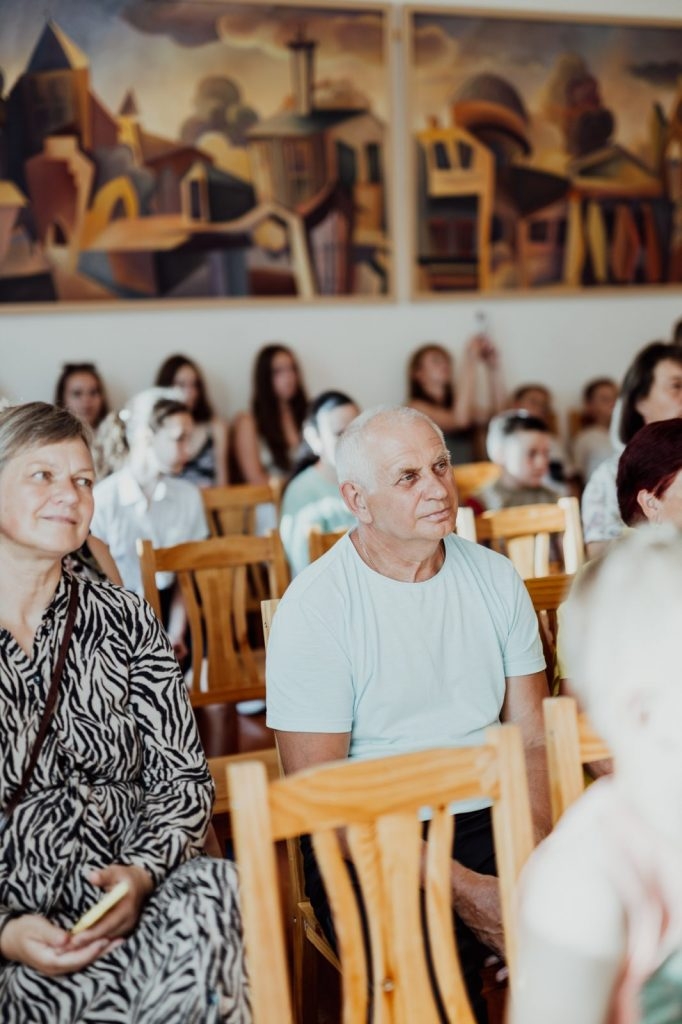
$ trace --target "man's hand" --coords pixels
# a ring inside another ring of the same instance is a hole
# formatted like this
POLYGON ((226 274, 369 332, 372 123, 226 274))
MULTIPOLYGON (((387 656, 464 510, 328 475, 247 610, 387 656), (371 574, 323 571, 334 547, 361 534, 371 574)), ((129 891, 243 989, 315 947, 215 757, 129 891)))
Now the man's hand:
POLYGON ((109 940, 129 935, 136 927, 144 902, 154 889, 152 878, 144 868, 134 865, 113 864, 90 873, 90 882, 108 891, 120 881, 127 881, 129 888, 128 893, 108 912, 95 925, 70 939, 70 948, 76 949, 93 941, 103 939, 109 940))
POLYGON ((485 946, 503 956, 505 951, 498 880, 495 876, 481 875, 465 867, 454 860, 451 865, 451 886, 453 907, 457 913, 485 946))
MULTIPOLYGON (((7 959, 26 965, 47 976, 55 976, 72 973, 83 969, 121 944, 122 939, 112 940, 104 937, 87 939, 76 945, 76 939, 72 939, 67 931, 53 924, 40 915, 23 915, 9 921, 3 930, 0 940, 0 954, 7 959)), ((79 938, 85 937, 88 933, 83 933, 79 938)))

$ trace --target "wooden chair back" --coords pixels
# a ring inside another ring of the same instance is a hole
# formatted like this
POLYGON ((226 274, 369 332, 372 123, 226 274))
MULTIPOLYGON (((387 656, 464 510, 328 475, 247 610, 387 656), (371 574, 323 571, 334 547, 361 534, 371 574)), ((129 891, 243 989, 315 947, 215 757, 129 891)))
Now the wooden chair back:
POLYGON ((579 505, 576 497, 563 497, 555 504, 537 504, 485 511, 476 521, 478 542, 488 542, 491 547, 509 556, 523 579, 550 575, 550 535, 562 534, 564 573, 574 574, 585 561, 584 547, 579 505))
POLYGON ((611 755, 609 748, 594 730, 585 714, 578 712, 576 701, 568 696, 545 698, 543 705, 552 815, 554 825, 570 805, 583 793, 585 786, 583 766, 590 763, 610 759, 611 755))
POLYGON ((308 534, 309 556, 309 561, 312 562, 327 552, 348 532, 348 528, 340 528, 335 530, 323 532, 321 528, 318 524, 314 524, 309 527, 308 534))
POLYGON ((238 484, 202 488, 201 493, 206 517, 211 535, 215 537, 237 534, 253 535, 255 531, 257 505, 274 504, 278 510, 281 496, 281 485, 276 481, 264 485, 238 484))
POLYGON ((521 736, 516 726, 506 725, 488 730, 485 747, 438 749, 369 761, 351 760, 324 765, 269 783, 262 764, 231 765, 228 769, 234 839, 239 867, 243 921, 255 1024, 293 1024, 281 915, 277 891, 274 843, 306 833, 311 835, 335 921, 342 968, 343 1024, 407 1024, 436 1024, 441 1020, 430 980, 422 929, 421 894, 424 890, 425 919, 439 993, 450 1024, 474 1024, 458 962, 452 919, 450 872, 454 820, 448 810, 452 801, 482 797, 493 801, 493 824, 508 961, 514 983, 516 919, 514 891, 518 875, 533 846, 530 809, 521 736), (369 952, 366 956, 362 921, 350 882, 338 831, 342 828, 360 884, 369 934, 369 952), (422 824, 419 813, 424 806, 432 807, 424 874, 422 878, 422 824), (369 978, 373 978, 373 999, 368 1000, 369 978))
POLYGON ((546 671, 550 692, 552 692, 557 668, 558 610, 565 599, 574 577, 572 574, 552 574, 554 575, 526 579, 525 583, 538 619, 538 623, 546 664, 546 671))
POLYGON ((287 579, 285 558, 279 535, 274 532, 265 537, 232 536, 182 544, 167 548, 155 549, 149 540, 138 540, 138 551, 145 598, 160 617, 160 603, 155 576, 156 572, 174 572, 177 576, 187 613, 192 645, 190 700, 194 706, 263 698, 265 694, 264 650, 253 646, 249 636, 247 609, 247 572, 251 567, 264 566, 270 596, 277 597, 283 593, 287 579))
POLYGON ((477 461, 479 462, 466 463, 453 466, 453 473, 458 492, 460 503, 464 503, 469 498, 496 481, 501 476, 501 468, 495 463, 488 461, 477 461))

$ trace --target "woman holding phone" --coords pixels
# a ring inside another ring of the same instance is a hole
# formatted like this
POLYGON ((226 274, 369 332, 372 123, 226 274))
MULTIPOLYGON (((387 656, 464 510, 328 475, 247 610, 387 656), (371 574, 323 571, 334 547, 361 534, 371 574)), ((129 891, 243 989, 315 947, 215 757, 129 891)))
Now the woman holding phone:
POLYGON ((213 790, 180 674, 167 638, 146 603, 117 586, 76 578, 62 569, 62 558, 82 545, 92 517, 94 472, 85 427, 67 411, 37 402, 0 411, 0 864, 0 1005, 3 1019, 65 1024, 88 1022, 222 1021, 238 1024, 250 1022, 233 864, 198 856, 209 824, 213 790), (75 935, 70 930, 89 908, 117 886, 126 892, 101 918, 75 935))

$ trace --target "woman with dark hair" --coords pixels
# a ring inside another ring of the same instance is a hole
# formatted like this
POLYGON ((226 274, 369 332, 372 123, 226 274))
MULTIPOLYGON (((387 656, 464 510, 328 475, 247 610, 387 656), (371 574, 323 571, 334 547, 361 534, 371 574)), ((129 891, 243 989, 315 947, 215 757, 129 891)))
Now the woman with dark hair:
POLYGON ((198 486, 225 485, 228 481, 228 429, 225 421, 214 415, 212 406, 208 398, 204 379, 196 363, 184 355, 177 354, 167 358, 158 370, 155 381, 156 386, 166 388, 178 388, 182 393, 184 403, 192 414, 194 426, 189 443, 189 459, 179 475, 198 486))
POLYGON ((63 557, 84 543, 93 513, 94 470, 85 425, 65 410, 36 402, 0 412, 0 807, 0 1015, 3 1020, 77 1024, 123 1021, 213 1021, 247 1024, 251 1019, 244 965, 234 864, 200 856, 211 816, 213 786, 179 668, 159 622, 145 601, 120 587, 77 579, 63 568, 63 557), (121 899, 78 932, 72 927, 114 887, 121 899))
MULTIPOLYGON (((625 374, 620 393, 620 413, 616 407, 618 442, 626 446, 644 425, 670 419, 682 417, 682 347, 655 340, 639 352, 625 374)), ((622 533, 623 523, 619 512, 616 490, 619 451, 597 467, 588 483, 582 497, 582 515, 584 536, 588 557, 592 557, 622 533)))
POLYGON ((682 419, 676 418, 646 425, 640 429, 624 450, 619 460, 616 484, 618 504, 622 520, 627 526, 634 527, 646 522, 658 523, 671 522, 682 530, 682 419))
POLYGON ((455 386, 452 356, 442 345, 430 342, 422 346, 413 353, 408 364, 408 396, 407 405, 428 415, 443 431, 453 464, 473 461, 476 457, 475 446, 475 426, 486 424, 490 417, 502 409, 505 397, 500 373, 498 352, 489 337, 484 334, 477 334, 467 344, 464 351, 457 386, 455 386), (487 370, 490 390, 489 409, 476 410, 476 365, 479 361, 487 370))
POLYGON ((65 363, 55 386, 54 405, 66 409, 88 425, 94 433, 109 411, 109 406, 102 378, 95 365, 91 362, 65 363))
POLYGON ((272 477, 287 478, 292 471, 302 443, 302 430, 308 403, 298 364, 292 351, 283 344, 273 343, 262 348, 255 360, 251 411, 238 414, 233 423, 233 453, 236 472, 240 480, 255 484, 265 484, 272 477))

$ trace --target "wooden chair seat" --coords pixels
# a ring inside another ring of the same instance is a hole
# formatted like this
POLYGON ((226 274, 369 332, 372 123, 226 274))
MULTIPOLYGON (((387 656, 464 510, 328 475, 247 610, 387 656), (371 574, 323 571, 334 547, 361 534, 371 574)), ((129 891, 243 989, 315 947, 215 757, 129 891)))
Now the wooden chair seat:
POLYGON ((452 801, 482 796, 493 801, 493 824, 508 961, 514 983, 516 916, 514 890, 519 873, 533 846, 532 827, 521 736, 516 726, 507 725, 488 730, 485 747, 426 751, 370 761, 349 760, 321 766, 269 783, 263 765, 244 763, 227 767, 233 831, 239 867, 242 909, 254 1024, 294 1024, 276 878, 274 843, 310 833, 329 897, 339 943, 345 1024, 435 1023, 441 1020, 432 988, 422 935, 420 891, 424 885, 427 928, 438 989, 450 1024, 474 1024, 459 966, 454 938, 450 894, 450 872, 453 820, 448 808, 452 801), (349 852, 360 881, 370 935, 369 964, 366 960, 361 921, 343 857, 349 852), (421 876, 422 833, 420 810, 427 805, 434 810, 427 841, 425 876, 421 876), (368 1003, 369 976, 375 979, 371 1009, 368 1003), (340 847, 338 829, 345 829, 347 847, 340 847))
POLYGON ((509 556, 523 579, 550 575, 550 535, 561 535, 565 573, 573 575, 584 562, 585 556, 579 505, 575 497, 563 497, 555 504, 537 504, 485 511, 476 521, 477 538, 479 542, 488 542, 491 547, 509 556))

